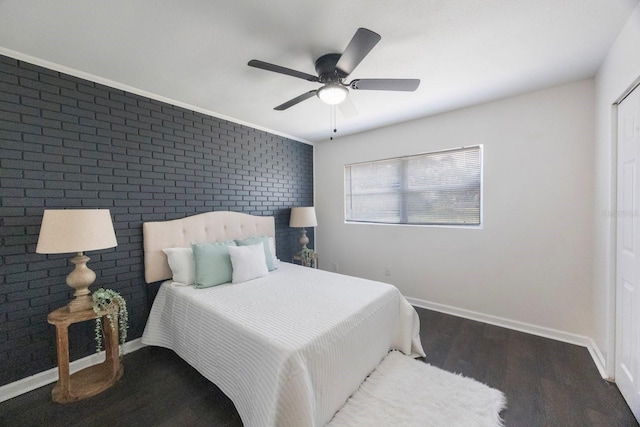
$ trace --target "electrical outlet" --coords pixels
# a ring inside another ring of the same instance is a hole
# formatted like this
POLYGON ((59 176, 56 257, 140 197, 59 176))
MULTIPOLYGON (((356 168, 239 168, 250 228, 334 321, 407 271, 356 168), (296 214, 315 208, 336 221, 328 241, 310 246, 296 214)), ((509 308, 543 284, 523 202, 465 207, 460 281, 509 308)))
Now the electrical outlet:
POLYGON ((391 268, 390 266, 386 266, 384 270, 385 274, 385 276, 391 276, 391 268))
POLYGON ((333 270, 334 272, 338 272, 339 271, 339 267, 338 263, 334 263, 333 266, 333 270))

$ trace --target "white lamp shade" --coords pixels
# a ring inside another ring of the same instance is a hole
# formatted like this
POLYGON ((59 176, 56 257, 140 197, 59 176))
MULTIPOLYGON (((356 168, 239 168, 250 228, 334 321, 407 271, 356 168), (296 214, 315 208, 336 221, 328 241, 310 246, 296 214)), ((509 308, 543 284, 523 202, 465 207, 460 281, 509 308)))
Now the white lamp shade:
POLYGON ((295 207, 291 209, 290 223, 290 227, 304 228, 307 227, 313 227, 317 226, 317 221, 314 207, 295 207))
POLYGON ((348 94, 348 89, 340 84, 334 83, 329 83, 317 90, 317 96, 325 103, 329 105, 335 105, 340 103, 345 100, 348 94))
POLYGON ((45 210, 42 221, 36 252, 44 254, 50 254, 82 252, 109 248, 117 246, 117 242, 109 209, 66 209, 64 210, 45 210))

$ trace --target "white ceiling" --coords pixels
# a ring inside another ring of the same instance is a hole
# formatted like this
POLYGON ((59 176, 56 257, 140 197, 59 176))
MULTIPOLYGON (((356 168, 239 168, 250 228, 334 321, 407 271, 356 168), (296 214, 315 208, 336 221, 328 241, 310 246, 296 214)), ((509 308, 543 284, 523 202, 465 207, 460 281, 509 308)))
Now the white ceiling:
POLYGON ((304 92, 318 88, 319 84, 246 66, 249 59, 258 59, 315 75, 314 60, 325 53, 342 52, 359 26, 380 33, 382 40, 348 78, 420 78, 421 84, 417 92, 351 91, 350 97, 359 114, 350 119, 337 114, 338 136, 357 132, 593 76, 639 0, 407 0, 399 1, 345 0, 339 1, 261 0, 0 0, 0 52, 130 90, 155 96, 194 109, 309 142, 327 140, 330 134, 330 108, 315 97, 282 112, 272 108, 304 92))

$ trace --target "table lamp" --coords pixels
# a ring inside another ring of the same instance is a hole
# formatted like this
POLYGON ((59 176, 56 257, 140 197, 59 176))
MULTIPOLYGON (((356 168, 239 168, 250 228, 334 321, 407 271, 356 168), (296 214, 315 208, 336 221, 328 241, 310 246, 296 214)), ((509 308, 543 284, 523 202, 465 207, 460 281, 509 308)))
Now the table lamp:
POLYGON ((84 255, 85 251, 99 250, 117 246, 116 238, 109 209, 64 209, 62 210, 45 210, 43 217, 37 245, 36 252, 43 254, 76 253, 71 261, 76 267, 66 278, 66 284, 75 290, 74 297, 67 306, 70 312, 74 312, 92 308, 92 302, 89 287, 95 280, 96 274, 86 265, 90 258, 84 255))
POLYGON ((289 226, 292 227, 302 228, 302 234, 300 240, 299 240, 303 250, 307 249, 306 245, 310 242, 306 234, 306 227, 313 227, 317 226, 317 221, 314 207, 295 207, 291 209, 290 223, 289 226))

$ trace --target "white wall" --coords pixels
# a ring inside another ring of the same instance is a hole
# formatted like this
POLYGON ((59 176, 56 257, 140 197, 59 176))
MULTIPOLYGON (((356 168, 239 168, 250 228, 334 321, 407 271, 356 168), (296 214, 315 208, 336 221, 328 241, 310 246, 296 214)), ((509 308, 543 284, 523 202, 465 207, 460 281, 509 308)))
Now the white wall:
POLYGON ((602 361, 609 376, 613 376, 614 353, 615 281, 615 217, 608 214, 615 211, 615 165, 616 161, 615 126, 615 110, 612 106, 631 84, 640 77, 640 7, 638 5, 610 50, 596 77, 596 144, 594 224, 594 254, 593 299, 595 328, 593 338, 602 355, 602 361))
POLYGON ((594 80, 587 80, 390 127, 315 144, 315 177, 318 224, 316 231, 321 268, 332 270, 337 263, 342 273, 391 282, 409 297, 509 320, 589 337, 593 335, 591 273, 593 237, 594 80), (419 153, 474 144, 484 144, 484 227, 480 229, 365 225, 344 225, 343 206, 343 165, 350 163, 419 153), (384 277, 384 266, 391 266, 392 277, 384 277))

